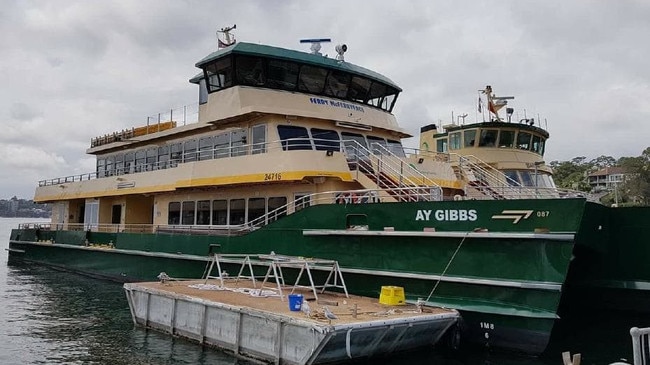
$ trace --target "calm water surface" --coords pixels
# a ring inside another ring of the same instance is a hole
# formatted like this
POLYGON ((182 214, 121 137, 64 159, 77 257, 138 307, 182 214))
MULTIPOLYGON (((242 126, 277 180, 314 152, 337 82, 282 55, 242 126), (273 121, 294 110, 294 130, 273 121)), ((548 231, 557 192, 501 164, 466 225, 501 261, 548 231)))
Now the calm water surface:
MULTIPOLYGON (((122 285, 35 266, 7 265, 7 250, 10 231, 22 222, 34 222, 36 219, 12 218, 0 218, 0 360, 0 364, 105 364, 109 365, 168 364, 195 364, 199 365, 252 364, 214 349, 203 348, 199 345, 163 334, 133 326, 122 285)), ((512 364, 543 365, 562 364, 561 351, 581 352, 583 356, 582 364, 608 364, 621 358, 630 358, 631 346, 629 328, 633 326, 650 326, 649 319, 620 314, 613 316, 609 313, 585 313, 570 324, 571 330, 559 330, 547 354, 539 358, 528 358, 474 350, 451 354, 444 351, 429 350, 410 354, 401 354, 391 358, 365 362, 369 364, 388 364, 393 365, 416 364, 471 365, 512 364)))

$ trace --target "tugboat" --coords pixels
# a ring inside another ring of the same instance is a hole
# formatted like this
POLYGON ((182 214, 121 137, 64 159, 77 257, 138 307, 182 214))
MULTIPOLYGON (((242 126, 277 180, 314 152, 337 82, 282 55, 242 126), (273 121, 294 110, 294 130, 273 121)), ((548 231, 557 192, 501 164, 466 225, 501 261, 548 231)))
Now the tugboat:
MULTIPOLYGON (((190 124, 174 118, 93 138, 87 153, 96 156, 96 170, 87 174, 39 181, 34 201, 53 205, 51 224, 25 224, 12 231, 8 259, 46 265, 121 282, 154 280, 162 270, 172 277, 201 278, 213 254, 250 254, 269 253, 336 260, 345 274, 348 291, 354 294, 377 297, 383 285, 403 286, 407 301, 458 309, 463 317, 459 329, 464 342, 536 354, 547 348, 587 199, 561 196, 554 188, 549 168, 540 162, 547 133, 537 126, 500 120, 495 110, 492 120, 472 125, 446 126, 443 132, 427 126, 422 131, 422 150, 405 151, 400 140, 412 136, 397 124, 393 111, 402 89, 387 77, 345 60, 346 45, 336 46, 336 59, 320 54, 321 45, 330 39, 302 40, 312 48, 310 53, 251 43, 235 42, 231 27, 222 29, 220 48, 195 64, 201 71, 189 81, 198 87, 198 121, 190 124)), ((483 95, 496 102, 489 87, 483 95)))

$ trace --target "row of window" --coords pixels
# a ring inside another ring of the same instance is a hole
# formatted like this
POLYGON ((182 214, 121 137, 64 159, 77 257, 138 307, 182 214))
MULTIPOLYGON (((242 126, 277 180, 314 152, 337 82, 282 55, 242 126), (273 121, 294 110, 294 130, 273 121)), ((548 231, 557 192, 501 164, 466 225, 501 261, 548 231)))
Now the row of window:
POLYGON ((238 55, 231 55, 214 61, 204 67, 204 79, 200 81, 200 103, 208 102, 206 92, 210 93, 236 85, 245 85, 302 92, 348 100, 372 106, 391 112, 399 93, 398 89, 381 82, 342 71, 288 61, 268 58, 238 55))
MULTIPOLYGON (((287 205, 287 197, 257 197, 259 198, 237 199, 204 200, 192 201, 170 202, 168 206, 168 225, 217 225, 221 226, 232 225, 240 225, 254 221, 279 208, 287 205)), ((271 222, 281 217, 286 215, 286 210, 280 210, 275 214, 267 218, 271 222)))
MULTIPOLYGON (((174 167, 180 163, 221 158, 263 153, 267 151, 267 138, 266 125, 258 125, 251 128, 251 144, 247 143, 248 129, 239 129, 231 131, 156 147, 145 148, 123 153, 97 158, 97 177, 103 177, 163 169, 174 167)), ((385 148, 403 158, 404 154, 400 141, 388 140, 374 136, 366 136, 355 133, 343 132, 339 135, 338 131, 316 128, 308 129, 304 127, 285 125, 279 125, 277 129, 281 142, 283 150, 341 150, 341 140, 349 157, 357 156, 359 148, 356 142, 365 148, 369 148, 376 154, 383 154, 385 148)))
POLYGON ((449 150, 453 150, 470 147, 488 147, 513 148, 531 151, 543 155, 544 153, 545 138, 537 134, 523 131, 508 130, 502 129, 471 129, 455 132, 450 132, 447 137, 437 139, 436 151, 445 153, 449 150))
POLYGON ((555 186, 552 176, 543 172, 537 171, 538 172, 527 170, 505 170, 504 173, 509 179, 507 184, 514 186, 536 187, 553 189, 555 186))

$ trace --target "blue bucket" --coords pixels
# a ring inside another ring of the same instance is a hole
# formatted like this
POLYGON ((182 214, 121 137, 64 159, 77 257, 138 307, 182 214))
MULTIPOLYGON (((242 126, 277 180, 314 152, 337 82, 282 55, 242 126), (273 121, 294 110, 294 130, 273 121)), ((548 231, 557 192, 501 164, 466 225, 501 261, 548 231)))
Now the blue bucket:
POLYGON ((289 303, 289 307, 290 311, 300 311, 301 309, 302 304, 303 300, 303 295, 299 294, 289 294, 288 297, 289 303))

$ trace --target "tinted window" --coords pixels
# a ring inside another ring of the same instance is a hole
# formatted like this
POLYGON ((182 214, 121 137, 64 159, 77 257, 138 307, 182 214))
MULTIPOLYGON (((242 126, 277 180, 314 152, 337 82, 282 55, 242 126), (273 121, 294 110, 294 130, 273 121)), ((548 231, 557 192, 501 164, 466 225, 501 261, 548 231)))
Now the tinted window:
POLYGON ((498 130, 491 130, 493 129, 488 130, 482 129, 479 144, 480 147, 494 147, 496 143, 498 132, 498 130))
POLYGON ((530 143, 532 135, 529 133, 520 131, 517 136, 517 148, 520 149, 525 150, 529 150, 530 148, 530 143))
POLYGON ((269 60, 268 65, 267 86, 274 88, 278 88, 290 90, 295 90, 297 83, 300 66, 296 63, 276 60, 269 60))
POLYGON ((180 224, 180 216, 181 206, 180 202, 170 202, 168 208, 168 224, 171 225, 175 225, 180 224))
POLYGON ((300 70, 299 83, 298 88, 302 91, 319 94, 323 92, 327 70, 321 68, 303 65, 300 70))
POLYGON ((258 57, 238 56, 236 59, 236 70, 237 80, 239 84, 246 85, 256 86, 265 84, 264 60, 258 57))
POLYGON ((368 98, 369 90, 370 92, 371 80, 357 76, 353 76, 349 85, 348 94, 348 99, 362 103, 364 103, 368 98))
POLYGON ((464 131, 464 146, 467 147, 473 147, 475 144, 476 135, 476 131, 477 130, 473 129, 472 130, 468 130, 464 131))
POLYGON ((501 130, 500 133, 499 138, 498 147, 503 148, 512 148, 514 145, 514 140, 515 132, 513 131, 505 130, 501 130))
POLYGON ((232 86, 232 70, 231 57, 227 57, 218 60, 211 64, 206 66, 205 71, 207 78, 208 82, 207 84, 208 92, 213 92, 218 90, 224 88, 232 86))
POLYGON ((278 129, 278 133, 282 142, 281 141, 283 150, 311 150, 312 148, 309 138, 309 136, 306 128, 302 127, 294 126, 287 126, 281 125, 277 127, 278 129))
POLYGON ((350 80, 350 74, 338 71, 330 71, 329 75, 327 78, 325 90, 325 95, 331 96, 339 98, 344 98, 347 96, 348 84, 350 80))
POLYGON ((405 154, 404 149, 399 141, 392 140, 388 140, 388 147, 391 152, 396 155, 400 157, 405 157, 405 154))
POLYGON ((328 130, 313 128, 311 130, 312 137, 316 150, 325 150, 340 151, 340 141, 339 136, 337 132, 333 130, 328 130))
POLYGON ((460 132, 457 132, 449 134, 449 149, 453 150, 458 149, 460 149, 461 145, 461 134, 460 132))
POLYGON ((387 149, 387 145, 385 140, 382 138, 371 136, 367 136, 368 143, 373 154, 381 154, 385 153, 385 149, 387 149))

